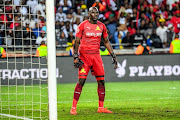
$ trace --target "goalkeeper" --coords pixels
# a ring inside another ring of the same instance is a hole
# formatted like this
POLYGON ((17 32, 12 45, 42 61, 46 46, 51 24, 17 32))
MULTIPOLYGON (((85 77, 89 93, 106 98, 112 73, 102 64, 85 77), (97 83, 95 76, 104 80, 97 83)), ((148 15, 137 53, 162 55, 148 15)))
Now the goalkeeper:
POLYGON ((99 51, 100 47, 101 37, 105 38, 104 39, 105 46, 111 55, 113 59, 113 63, 115 66, 115 70, 117 67, 117 60, 110 43, 108 37, 107 30, 104 24, 98 21, 99 12, 97 8, 95 7, 91 7, 88 14, 89 16, 89 20, 86 20, 81 23, 78 27, 76 33, 76 35, 74 47, 74 56, 73 54, 74 60, 74 67, 78 68, 78 74, 79 80, 75 88, 74 93, 72 108, 71 109, 70 114, 75 115, 77 114, 76 109, 77 103, 81 93, 83 86, 85 83, 89 71, 90 69, 92 73, 96 78, 98 85, 98 90, 97 90, 99 98, 99 102, 98 113, 113 113, 113 112, 104 107, 105 89, 105 85, 104 76, 105 74, 102 60, 99 51), (78 56, 78 52, 79 50, 79 54, 78 56))

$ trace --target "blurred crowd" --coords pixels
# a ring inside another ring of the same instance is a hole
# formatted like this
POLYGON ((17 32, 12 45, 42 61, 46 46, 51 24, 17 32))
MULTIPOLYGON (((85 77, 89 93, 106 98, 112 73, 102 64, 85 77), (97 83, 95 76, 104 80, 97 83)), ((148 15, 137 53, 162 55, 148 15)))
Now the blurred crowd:
MULTIPOLYGON (((75 38, 75 33, 78 26, 82 21, 88 19, 88 8, 92 6, 96 6, 99 10, 100 14, 99 17, 99 21, 103 22, 106 26, 108 30, 109 38, 110 42, 114 45, 114 49, 120 49, 137 47, 138 44, 145 42, 148 46, 156 48, 165 48, 169 47, 171 42, 174 38, 176 33, 177 35, 180 31, 180 0, 55 0, 55 23, 56 45, 67 45, 72 46, 73 42, 75 38)), ((46 41, 46 23, 45 0, 0 0, 0 45, 5 45, 9 46, 14 45, 23 45, 27 46, 32 45, 39 45, 42 41, 46 41)), ((70 47, 67 47, 66 50, 70 50, 70 47)))

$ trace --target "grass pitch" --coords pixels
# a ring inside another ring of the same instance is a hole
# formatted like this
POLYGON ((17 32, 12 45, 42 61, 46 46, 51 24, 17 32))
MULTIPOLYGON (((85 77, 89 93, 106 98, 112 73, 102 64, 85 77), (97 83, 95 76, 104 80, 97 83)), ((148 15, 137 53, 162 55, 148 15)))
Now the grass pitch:
MULTIPOLYGON (((139 120, 180 120, 180 81, 164 81, 160 82, 154 81, 156 82, 122 82, 106 83, 106 88, 105 107, 114 112, 113 114, 101 114, 97 113, 98 103, 97 87, 97 83, 87 83, 85 84, 80 98, 77 107, 77 111, 78 115, 70 115, 70 109, 72 105, 73 94, 74 90, 76 84, 58 84, 58 120, 96 120, 94 119, 102 120, 111 120, 115 119, 130 120, 134 119, 139 120)), ((0 105, 0 113, 8 114, 21 117, 24 116, 28 118, 39 119, 48 119, 48 112, 47 85, 41 85, 41 87, 37 86, 13 86, 9 87, 3 86, 0 87, 1 96, 0 97, 1 102, 0 105), (9 90, 9 96, 7 93, 9 90)), ((10 120, 7 116, 0 115, 0 118, 4 120, 10 120)), ((14 120, 17 118, 12 118, 10 119, 14 120)))

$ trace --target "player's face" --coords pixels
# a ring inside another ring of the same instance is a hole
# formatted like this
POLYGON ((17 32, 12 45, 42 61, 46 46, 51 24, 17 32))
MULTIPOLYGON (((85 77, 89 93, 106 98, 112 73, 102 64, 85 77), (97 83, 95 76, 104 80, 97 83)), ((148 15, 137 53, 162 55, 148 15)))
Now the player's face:
POLYGON ((98 20, 99 13, 97 9, 96 8, 92 9, 89 13, 89 16, 91 20, 96 21, 98 20))

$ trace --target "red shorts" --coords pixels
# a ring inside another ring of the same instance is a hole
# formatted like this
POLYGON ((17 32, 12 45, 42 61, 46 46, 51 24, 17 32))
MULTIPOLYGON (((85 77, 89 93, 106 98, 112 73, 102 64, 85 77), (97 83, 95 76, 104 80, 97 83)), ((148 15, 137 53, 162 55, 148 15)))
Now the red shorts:
POLYGON ((103 63, 102 59, 100 55, 101 54, 80 54, 79 58, 85 63, 83 65, 81 69, 80 67, 78 72, 79 78, 82 78, 86 79, 89 72, 90 69, 93 76, 94 74, 98 82, 100 80, 104 80, 104 75, 105 75, 103 63))

